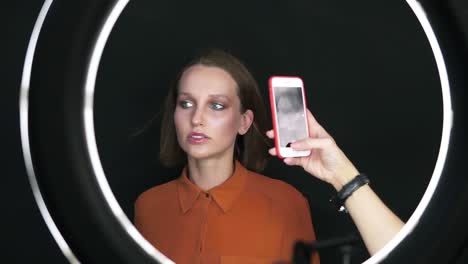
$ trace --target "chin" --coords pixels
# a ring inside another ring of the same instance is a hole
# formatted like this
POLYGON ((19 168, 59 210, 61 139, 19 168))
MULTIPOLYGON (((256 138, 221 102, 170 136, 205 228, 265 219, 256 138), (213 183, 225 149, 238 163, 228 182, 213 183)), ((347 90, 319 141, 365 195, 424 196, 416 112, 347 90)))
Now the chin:
POLYGON ((187 156, 188 159, 193 158, 191 159, 202 160, 207 159, 218 158, 226 154, 227 153, 223 153, 223 151, 218 152, 210 151, 206 149, 205 150, 201 150, 201 149, 196 151, 188 149, 186 152, 187 156))
POLYGON ((214 155, 214 153, 213 152, 206 149, 202 149, 198 148, 199 149, 194 149, 190 147, 186 148, 184 150, 185 154, 186 152, 187 158, 201 159, 205 159, 210 157, 214 155))
POLYGON ((200 152, 195 153, 191 152, 187 152, 187 157, 190 158, 198 160, 206 159, 211 157, 213 156, 208 153, 198 153, 200 152))

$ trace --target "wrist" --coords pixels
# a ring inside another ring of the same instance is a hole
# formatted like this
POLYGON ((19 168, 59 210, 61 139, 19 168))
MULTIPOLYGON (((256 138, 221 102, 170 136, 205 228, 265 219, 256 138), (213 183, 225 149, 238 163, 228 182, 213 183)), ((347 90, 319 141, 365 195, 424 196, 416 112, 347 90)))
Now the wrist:
POLYGON ((347 213, 347 209, 344 205, 346 201, 349 197, 353 195, 353 193, 359 189, 363 186, 369 184, 369 178, 364 174, 360 174, 355 177, 349 182, 342 187, 340 191, 338 191, 336 195, 332 196, 330 200, 331 203, 334 204, 338 211, 347 213))
POLYGON ((338 171, 335 175, 334 180, 331 184, 335 189, 336 191, 340 191, 344 185, 345 185, 355 178, 359 173, 359 172, 355 167, 351 165, 338 171))

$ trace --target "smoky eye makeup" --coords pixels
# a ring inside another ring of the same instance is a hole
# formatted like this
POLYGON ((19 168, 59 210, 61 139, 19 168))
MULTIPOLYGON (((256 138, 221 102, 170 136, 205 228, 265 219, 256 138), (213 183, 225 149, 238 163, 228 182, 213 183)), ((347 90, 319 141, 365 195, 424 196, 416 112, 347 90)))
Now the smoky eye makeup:
POLYGON ((228 96, 222 95, 213 95, 211 96, 212 100, 210 102, 210 108, 214 109, 215 110, 221 110, 229 107, 231 100, 228 96))
POLYGON ((178 100, 178 106, 179 106, 185 109, 193 106, 193 103, 188 100, 178 100))
POLYGON ((220 111, 229 108, 231 104, 231 99, 229 96, 221 94, 214 94, 208 95, 207 101, 203 100, 197 103, 195 101, 190 93, 182 92, 177 95, 177 100, 176 102, 177 106, 183 109, 187 109, 192 107, 198 104, 204 104, 208 108, 215 111, 220 111))
POLYGON ((193 106, 193 99, 192 101, 190 95, 184 93, 180 93, 177 95, 176 102, 176 106, 178 107, 185 108, 183 109, 193 106))
POLYGON ((214 110, 222 110, 226 108, 226 105, 222 103, 216 102, 212 103, 210 103, 210 108, 214 110))

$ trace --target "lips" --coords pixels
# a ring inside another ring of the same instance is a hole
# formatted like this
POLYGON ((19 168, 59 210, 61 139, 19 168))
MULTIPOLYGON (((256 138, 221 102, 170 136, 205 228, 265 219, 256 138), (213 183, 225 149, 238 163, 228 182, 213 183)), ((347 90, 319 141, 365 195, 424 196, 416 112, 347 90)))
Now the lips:
POLYGON ((206 142, 209 138, 208 136, 202 133, 194 132, 193 132, 189 134, 188 139, 190 143, 194 143, 197 144, 206 142))

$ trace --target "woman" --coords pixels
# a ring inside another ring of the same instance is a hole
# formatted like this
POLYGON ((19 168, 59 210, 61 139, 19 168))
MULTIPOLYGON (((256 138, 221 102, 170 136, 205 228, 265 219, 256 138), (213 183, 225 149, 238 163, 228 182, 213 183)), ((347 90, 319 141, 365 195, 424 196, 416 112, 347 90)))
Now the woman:
MULTIPOLYGON (((235 57, 220 51, 212 51, 192 61, 181 72, 166 99, 162 123, 160 159, 165 166, 186 165, 179 178, 166 184, 154 187, 140 195, 135 204, 135 225, 145 238, 163 253, 178 263, 278 263, 291 261, 294 243, 298 240, 313 241, 315 237, 307 201, 300 193, 288 184, 257 174, 264 168, 268 146, 264 139, 266 113, 256 82, 244 66, 235 57)), ((294 149, 313 149, 310 157, 285 159, 285 164, 302 166, 309 173, 332 184, 337 190, 358 173, 330 137, 308 113, 312 133, 311 137, 293 144, 294 149)), ((357 191, 347 200, 345 205, 355 221, 364 225, 358 226, 372 254, 394 235, 393 230, 381 240, 366 224, 376 219, 365 219, 368 209, 391 214, 367 185, 357 191), (370 207, 362 209, 360 202, 370 207)), ((318 253, 314 253, 310 263, 319 263, 318 253)), ((269 154, 276 155, 274 149, 270 149, 269 154)), ((273 138, 271 129, 266 136, 273 138)))

